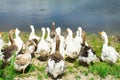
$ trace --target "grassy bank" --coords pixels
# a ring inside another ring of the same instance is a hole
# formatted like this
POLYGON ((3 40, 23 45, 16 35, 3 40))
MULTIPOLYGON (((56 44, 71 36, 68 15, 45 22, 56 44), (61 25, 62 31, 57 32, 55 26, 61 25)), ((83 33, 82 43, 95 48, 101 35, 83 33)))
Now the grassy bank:
MULTIPOLYGON (((85 67, 79 64, 76 59, 73 63, 66 61, 66 70, 64 74, 63 75, 62 79, 65 80, 71 79, 72 80, 98 80, 103 79, 103 80, 107 79, 112 80, 119 80, 120 78, 120 60, 118 60, 117 64, 111 65, 107 63, 103 62, 101 62, 98 60, 95 61, 93 65, 89 65, 88 67, 85 67)), ((14 58, 13 58, 10 64, 4 69, 2 69, 0 68, 0 80, 11 80, 15 79, 15 80, 19 79, 26 80, 46 80, 51 79, 47 74, 45 70, 46 70, 47 61, 43 62, 39 61, 37 58, 33 58, 31 63, 27 68, 25 72, 25 74, 20 73, 15 71, 13 66, 14 58)), ((99 56, 101 55, 101 52, 103 41, 100 36, 100 35, 91 34, 87 34, 87 39, 86 39, 89 45, 93 47, 98 57, 99 56)), ((113 35, 108 37, 109 39, 109 45, 110 45, 117 49, 118 52, 120 52, 120 44, 119 40, 115 35, 114 37, 113 35)), ((29 34, 29 32, 22 32, 20 36, 24 42, 27 40, 28 40, 29 34)), ((4 32, 2 36, 5 42, 7 42, 9 41, 8 37, 8 33, 6 32, 4 32)), ((40 36, 41 36, 41 32, 39 33, 38 31, 37 35, 40 36)), ((1 66, 2 62, 1 60, 0 62, 0 66, 1 66)))

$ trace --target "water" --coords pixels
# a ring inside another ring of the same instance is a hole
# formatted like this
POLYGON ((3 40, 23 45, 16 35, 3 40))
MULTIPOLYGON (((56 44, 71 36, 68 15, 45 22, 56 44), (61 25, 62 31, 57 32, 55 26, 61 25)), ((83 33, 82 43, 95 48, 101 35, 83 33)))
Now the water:
POLYGON ((83 30, 84 29, 89 33, 97 33, 102 30, 107 31, 105 32, 114 34, 116 33, 119 34, 120 32, 120 0, 0 0, 0 31, 9 31, 10 29, 18 27, 20 30, 25 31, 30 31, 29 26, 31 24, 32 24, 36 27, 34 28, 39 31, 41 28, 42 27, 51 27, 52 20, 56 22, 56 26, 59 26, 64 30, 68 27, 75 31, 75 29, 76 31, 78 26, 82 26, 83 30))

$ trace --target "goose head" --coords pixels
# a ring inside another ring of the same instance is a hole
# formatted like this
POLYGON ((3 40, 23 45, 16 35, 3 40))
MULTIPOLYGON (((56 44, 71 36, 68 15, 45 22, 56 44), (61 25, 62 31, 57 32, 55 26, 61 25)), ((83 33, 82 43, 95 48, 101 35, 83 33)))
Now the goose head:
POLYGON ((55 22, 52 22, 52 30, 56 29, 55 28, 55 22))
POLYGON ((69 28, 67 28, 66 30, 70 36, 71 34, 72 36, 72 30, 69 28))
POLYGON ((34 26, 32 25, 30 25, 30 29, 33 30, 34 28, 34 26))
POLYGON ((103 46, 107 46, 108 44, 108 38, 106 32, 102 31, 103 32, 99 32, 99 33, 104 41, 104 42, 103 46))
POLYGON ((42 32, 45 32, 45 28, 43 26, 41 29, 42 32))
POLYGON ((15 29, 14 31, 13 29, 9 31, 9 38, 12 44, 15 44, 15 42, 13 38, 13 34, 15 33, 15 29))
POLYGON ((82 29, 79 25, 78 30, 78 31, 82 31, 82 29))
POLYGON ((15 30, 15 34, 18 35, 20 34, 20 31, 17 27, 15 30))
POLYGON ((106 39, 107 37, 107 36, 106 32, 102 31, 98 33, 101 35, 102 39, 106 39))
POLYGON ((53 38, 54 38, 56 33, 55 30, 55 22, 52 22, 52 30, 50 34, 50 37, 53 38))

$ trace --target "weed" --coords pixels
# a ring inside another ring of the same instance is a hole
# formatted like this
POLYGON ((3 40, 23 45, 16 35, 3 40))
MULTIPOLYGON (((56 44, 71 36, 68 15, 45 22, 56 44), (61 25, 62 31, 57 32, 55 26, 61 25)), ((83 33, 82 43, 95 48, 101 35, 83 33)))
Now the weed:
POLYGON ((74 71, 73 72, 73 67, 69 66, 67 66, 68 72, 73 73, 74 71))
POLYGON ((99 74, 101 76, 99 77, 105 78, 105 76, 107 76, 110 70, 110 66, 106 63, 99 63, 95 64, 93 66, 89 66, 90 73, 91 72, 94 74, 99 74))
POLYGON ((94 80, 94 77, 91 77, 90 80, 94 80))
POLYGON ((88 76, 88 71, 86 70, 81 71, 83 72, 85 76, 88 76))
POLYGON ((43 80, 41 75, 39 73, 38 76, 38 80, 43 80))
POLYGON ((76 80, 81 80, 81 77, 78 75, 75 76, 76 80))
POLYGON ((116 77, 116 78, 120 78, 120 65, 114 64, 116 65, 112 65, 110 68, 110 74, 116 77))

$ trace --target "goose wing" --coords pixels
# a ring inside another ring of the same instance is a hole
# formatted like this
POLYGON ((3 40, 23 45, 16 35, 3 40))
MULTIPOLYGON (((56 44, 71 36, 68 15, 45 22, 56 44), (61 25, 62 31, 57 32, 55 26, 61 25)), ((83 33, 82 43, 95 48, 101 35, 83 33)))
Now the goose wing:
POLYGON ((16 62, 15 60, 16 64, 23 66, 27 64, 30 60, 30 58, 28 56, 24 55, 18 55, 16 58, 16 62))

